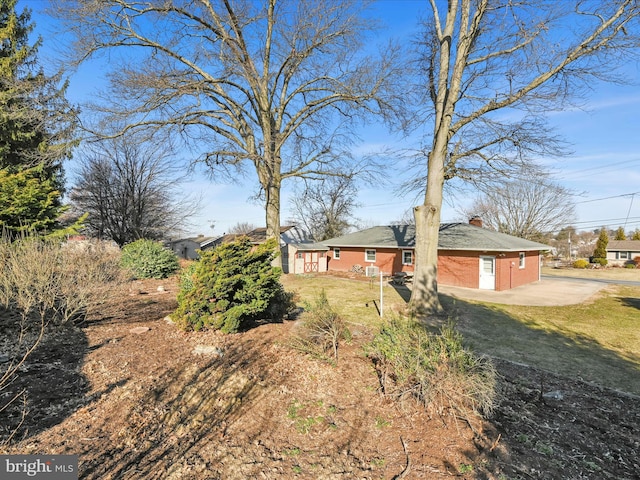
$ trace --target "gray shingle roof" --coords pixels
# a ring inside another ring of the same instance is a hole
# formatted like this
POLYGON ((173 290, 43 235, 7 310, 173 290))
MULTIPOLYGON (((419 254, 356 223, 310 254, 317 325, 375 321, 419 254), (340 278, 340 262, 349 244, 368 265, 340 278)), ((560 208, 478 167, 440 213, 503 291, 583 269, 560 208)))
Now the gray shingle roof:
MULTIPOLYGON (((491 251, 526 251, 551 250, 550 246, 486 229, 465 223, 445 223, 440 226, 438 245, 438 250, 491 251)), ((413 248, 415 244, 415 225, 391 225, 374 227, 321 242, 330 247, 404 248, 413 248)))
POLYGON ((326 244, 320 243, 307 242, 305 243, 299 243, 293 244, 298 251, 326 251, 330 249, 326 244))
POLYGON ((609 240, 606 250, 609 251, 640 251, 640 240, 609 240))

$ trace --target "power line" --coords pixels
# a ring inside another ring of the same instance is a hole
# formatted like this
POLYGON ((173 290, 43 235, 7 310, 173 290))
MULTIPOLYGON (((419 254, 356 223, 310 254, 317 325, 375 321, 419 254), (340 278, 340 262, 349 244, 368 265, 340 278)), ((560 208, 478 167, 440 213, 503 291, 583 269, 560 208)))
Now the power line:
POLYGON ((582 169, 581 168, 579 172, 571 174, 573 179, 579 179, 596 175, 599 175, 601 170, 611 170, 611 166, 617 166, 629 164, 632 164, 636 162, 640 162, 640 159, 631 159, 612 163, 608 163, 604 165, 595 166, 590 168, 582 169), (593 172, 591 173, 583 173, 585 172, 593 172))
POLYGON ((586 203, 587 203, 618 198, 622 198, 622 197, 638 195, 640 194, 640 192, 633 192, 631 193, 621 194, 613 196, 594 199, 574 202, 577 204, 586 203))

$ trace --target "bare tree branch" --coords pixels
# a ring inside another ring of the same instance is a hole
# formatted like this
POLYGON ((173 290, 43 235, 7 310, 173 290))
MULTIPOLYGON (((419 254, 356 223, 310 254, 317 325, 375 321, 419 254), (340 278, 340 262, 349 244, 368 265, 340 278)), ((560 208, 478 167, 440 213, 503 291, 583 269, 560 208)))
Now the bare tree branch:
POLYGON ((67 22, 69 31, 75 35, 75 62, 80 63, 104 53, 124 52, 110 76, 111 84, 106 101, 93 105, 92 110, 101 114, 103 122, 91 127, 95 133, 103 133, 106 125, 125 119, 124 127, 113 135, 144 129, 163 130, 178 136, 197 152, 196 162, 202 162, 218 174, 226 175, 246 162, 254 166, 264 196, 268 236, 278 237, 280 225, 280 187, 283 179, 334 172, 332 165, 342 147, 341 141, 353 138, 353 125, 370 114, 391 117, 399 110, 392 108, 400 96, 394 91, 395 48, 389 48, 381 57, 363 56, 364 38, 375 26, 360 13, 366 4, 353 0, 319 2, 312 0, 265 0, 258 2, 239 0, 169 0, 161 2, 125 0, 109 0, 98 2, 54 0, 57 14, 67 22))
POLYGON ((100 239, 110 239, 121 245, 143 238, 159 240, 168 238, 182 231, 188 224, 188 219, 197 212, 199 203, 193 196, 185 195, 180 187, 185 178, 166 144, 159 147, 147 139, 129 135, 115 139, 103 140, 91 145, 91 149, 82 155, 78 182, 72 189, 70 197, 73 210, 79 214, 89 213, 85 223, 91 234, 100 239))
POLYGON ((536 170, 535 157, 547 155, 561 156, 567 152, 562 140, 552 133, 545 122, 548 111, 561 109, 586 95, 593 80, 621 81, 614 71, 630 56, 637 56, 640 43, 640 4, 635 0, 613 0, 606 2, 591 0, 558 1, 543 0, 447 0, 446 12, 436 0, 430 0, 432 17, 425 23, 418 60, 423 72, 424 83, 420 85, 422 101, 430 107, 423 113, 423 125, 427 125, 430 134, 416 157, 416 165, 420 165, 419 181, 412 181, 408 186, 419 187, 425 195, 423 204, 415 208, 416 224, 416 287, 412 293, 411 305, 415 312, 431 312, 441 310, 437 295, 437 242, 445 182, 459 179, 477 186, 495 185, 498 178, 505 175, 515 178, 527 171, 536 170))

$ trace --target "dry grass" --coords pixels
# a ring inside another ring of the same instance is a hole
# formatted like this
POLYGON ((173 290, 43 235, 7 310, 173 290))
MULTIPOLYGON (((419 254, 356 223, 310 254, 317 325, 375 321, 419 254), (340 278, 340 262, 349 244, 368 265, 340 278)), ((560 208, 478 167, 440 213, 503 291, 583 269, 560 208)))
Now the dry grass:
POLYGON ((577 269, 571 268, 561 268, 543 267, 542 272, 543 275, 559 276, 563 276, 590 279, 602 279, 628 281, 640 281, 640 269, 631 269, 618 267, 577 269))
MULTIPOLYGON (((342 278, 325 275, 284 275, 281 280, 286 290, 297 292, 300 296, 301 300, 310 302, 319 297, 324 290, 331 306, 351 324, 373 327, 377 327, 383 324, 379 314, 380 300, 380 285, 378 280, 373 281, 342 278)), ((388 285, 383 285, 383 315, 388 316, 393 313, 404 309, 408 300, 409 290, 403 287, 394 288, 388 285)))
MULTIPOLYGON (((580 305, 553 307, 527 307, 455 300, 442 295, 443 304, 474 351, 525 364, 635 394, 640 394, 640 287, 628 286, 611 286, 604 290, 594 301, 580 305)), ((299 292, 301 300, 313 299, 324 289, 332 306, 351 323, 375 328, 383 324, 375 308, 379 301, 379 284, 327 276, 289 276, 282 277, 285 288, 299 292)), ((388 318, 393 311, 401 311, 409 293, 386 285, 383 289, 385 314, 388 318)), ((590 275, 627 275, 640 273, 623 269, 606 269, 590 275)), ((434 319, 433 323, 436 327, 443 319, 434 319)))
POLYGON ((476 350, 494 356, 531 365, 564 375, 640 395, 640 331, 637 326, 640 321, 640 287, 611 286, 600 294, 594 301, 579 305, 543 307, 504 305, 476 302, 446 302, 449 309, 457 310, 460 319, 459 326, 467 341, 472 343, 476 350))

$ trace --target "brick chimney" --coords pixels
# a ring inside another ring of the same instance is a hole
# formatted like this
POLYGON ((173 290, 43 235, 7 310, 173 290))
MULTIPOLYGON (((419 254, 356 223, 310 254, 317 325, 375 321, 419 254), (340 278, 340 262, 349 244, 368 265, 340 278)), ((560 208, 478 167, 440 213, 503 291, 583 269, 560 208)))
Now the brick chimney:
POLYGON ((483 227, 483 223, 481 218, 480 217, 476 215, 477 216, 473 216, 469 221, 469 224, 482 228, 483 227))

